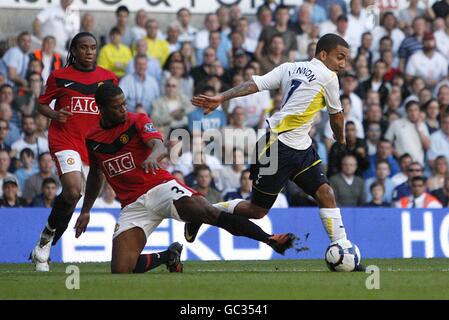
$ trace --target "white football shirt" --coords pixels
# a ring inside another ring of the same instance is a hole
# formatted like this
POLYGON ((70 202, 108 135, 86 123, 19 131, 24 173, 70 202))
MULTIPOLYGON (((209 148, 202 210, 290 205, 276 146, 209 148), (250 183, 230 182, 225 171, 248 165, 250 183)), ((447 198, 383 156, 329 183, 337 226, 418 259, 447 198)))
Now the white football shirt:
POLYGON ((336 73, 327 68, 320 60, 315 58, 310 61, 303 62, 285 63, 277 67, 268 73, 262 76, 253 76, 253 80, 260 91, 265 90, 271 90, 281 88, 283 93, 283 100, 281 110, 277 112, 267 119, 272 132, 278 134, 278 139, 283 143, 292 148, 299 150, 305 150, 311 145, 312 141, 309 134, 313 121, 314 116, 325 106, 330 114, 334 114, 342 111, 342 108, 339 96, 339 85, 336 73))

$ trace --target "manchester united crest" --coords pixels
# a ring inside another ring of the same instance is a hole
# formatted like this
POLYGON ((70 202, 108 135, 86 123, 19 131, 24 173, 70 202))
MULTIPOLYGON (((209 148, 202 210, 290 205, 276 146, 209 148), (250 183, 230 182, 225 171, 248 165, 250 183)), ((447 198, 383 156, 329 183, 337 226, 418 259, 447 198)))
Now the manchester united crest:
POLYGON ((75 159, 71 157, 67 159, 67 164, 70 165, 74 165, 75 163, 75 159))
POLYGON ((124 144, 128 143, 129 140, 129 136, 126 134, 122 134, 119 139, 122 144, 124 144))

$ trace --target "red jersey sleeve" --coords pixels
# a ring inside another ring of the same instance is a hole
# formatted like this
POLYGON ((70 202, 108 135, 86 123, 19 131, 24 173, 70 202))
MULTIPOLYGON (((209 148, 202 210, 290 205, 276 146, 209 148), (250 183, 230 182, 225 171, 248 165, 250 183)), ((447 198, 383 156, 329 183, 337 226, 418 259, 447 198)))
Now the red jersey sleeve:
POLYGON ((47 80, 46 85, 43 92, 39 97, 38 100, 40 104, 42 104, 49 105, 52 100, 57 98, 59 94, 60 89, 57 86, 55 78, 53 73, 52 72, 47 80))
POLYGON ((157 130, 154 126, 152 121, 150 117, 144 114, 140 114, 137 119, 136 121, 136 125, 138 133, 143 142, 145 142, 151 139, 158 139, 162 140, 162 136, 157 130))

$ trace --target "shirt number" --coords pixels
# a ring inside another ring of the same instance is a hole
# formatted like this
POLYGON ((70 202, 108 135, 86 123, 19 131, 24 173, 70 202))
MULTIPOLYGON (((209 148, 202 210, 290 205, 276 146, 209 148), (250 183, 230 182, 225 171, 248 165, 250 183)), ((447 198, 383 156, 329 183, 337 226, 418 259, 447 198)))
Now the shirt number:
POLYGON ((297 79, 293 79, 291 83, 290 89, 281 108, 283 108, 287 102, 294 92, 294 91, 298 89, 298 88, 302 83, 302 81, 297 79))

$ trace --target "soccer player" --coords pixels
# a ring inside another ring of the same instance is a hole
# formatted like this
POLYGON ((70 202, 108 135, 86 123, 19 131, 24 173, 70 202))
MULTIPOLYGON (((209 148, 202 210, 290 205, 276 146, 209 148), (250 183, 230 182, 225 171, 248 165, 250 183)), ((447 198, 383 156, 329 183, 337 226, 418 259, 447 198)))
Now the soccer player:
MULTIPOLYGON (((201 95, 192 98, 192 104, 202 108, 207 115, 224 102, 235 97, 245 96, 263 90, 272 90, 281 88, 284 94, 281 109, 266 120, 269 126, 268 134, 257 143, 258 155, 256 163, 251 166, 251 175, 253 182, 253 190, 251 202, 239 199, 221 203, 222 210, 249 218, 258 219, 264 217, 272 206, 278 194, 289 178, 307 193, 315 198, 320 208, 320 217, 332 243, 347 238, 340 214, 340 209, 336 207, 335 197, 324 172, 318 154, 313 148, 309 133, 315 114, 326 106, 329 113, 330 122, 336 141, 345 146, 344 125, 344 118, 339 97, 339 86, 337 73, 345 69, 349 54, 349 46, 344 39, 334 34, 327 34, 320 38, 317 44, 315 58, 306 62, 284 63, 263 76, 253 76, 251 80, 213 97, 201 95), (271 152, 269 161, 277 161, 277 171, 273 174, 264 174, 264 165, 259 161, 271 152)), ((193 242, 200 226, 199 224, 188 223, 185 227, 186 241, 193 242)))
POLYGON ((84 188, 84 182, 87 175, 89 162, 87 149, 85 143, 85 136, 88 130, 99 122, 99 112, 93 96, 100 85, 106 83, 118 83, 116 76, 111 72, 96 66, 97 42, 92 34, 85 32, 81 32, 74 37, 71 43, 67 59, 67 65, 63 68, 52 72, 48 79, 45 91, 39 98, 39 112, 52 120, 49 129, 49 147, 61 181, 62 191, 56 198, 46 226, 43 230, 37 244, 31 253, 31 257, 36 267, 36 271, 49 271, 48 261, 52 244, 56 244, 65 231, 84 188), (54 110, 48 105, 55 99, 54 110))
POLYGON ((166 154, 161 135, 155 128, 150 118, 145 114, 127 112, 125 97, 120 87, 110 84, 104 84, 96 91, 95 98, 100 111, 101 119, 88 133, 86 139, 90 161, 90 168, 86 185, 86 193, 80 215, 75 225, 77 238, 85 231, 90 218, 89 212, 98 195, 105 177, 116 193, 122 207, 121 213, 113 237, 113 243, 111 267, 112 273, 142 273, 163 264, 167 265, 170 271, 180 272, 182 268, 180 257, 182 246, 175 242, 169 250, 161 253, 148 255, 141 254, 149 236, 164 218, 173 218, 184 222, 205 223, 220 227, 237 236, 245 236, 268 244, 277 252, 282 254, 293 245, 295 238, 294 234, 269 235, 255 224, 244 217, 223 212, 213 206, 199 193, 187 187, 176 179, 168 172, 160 168, 159 162, 166 154))

